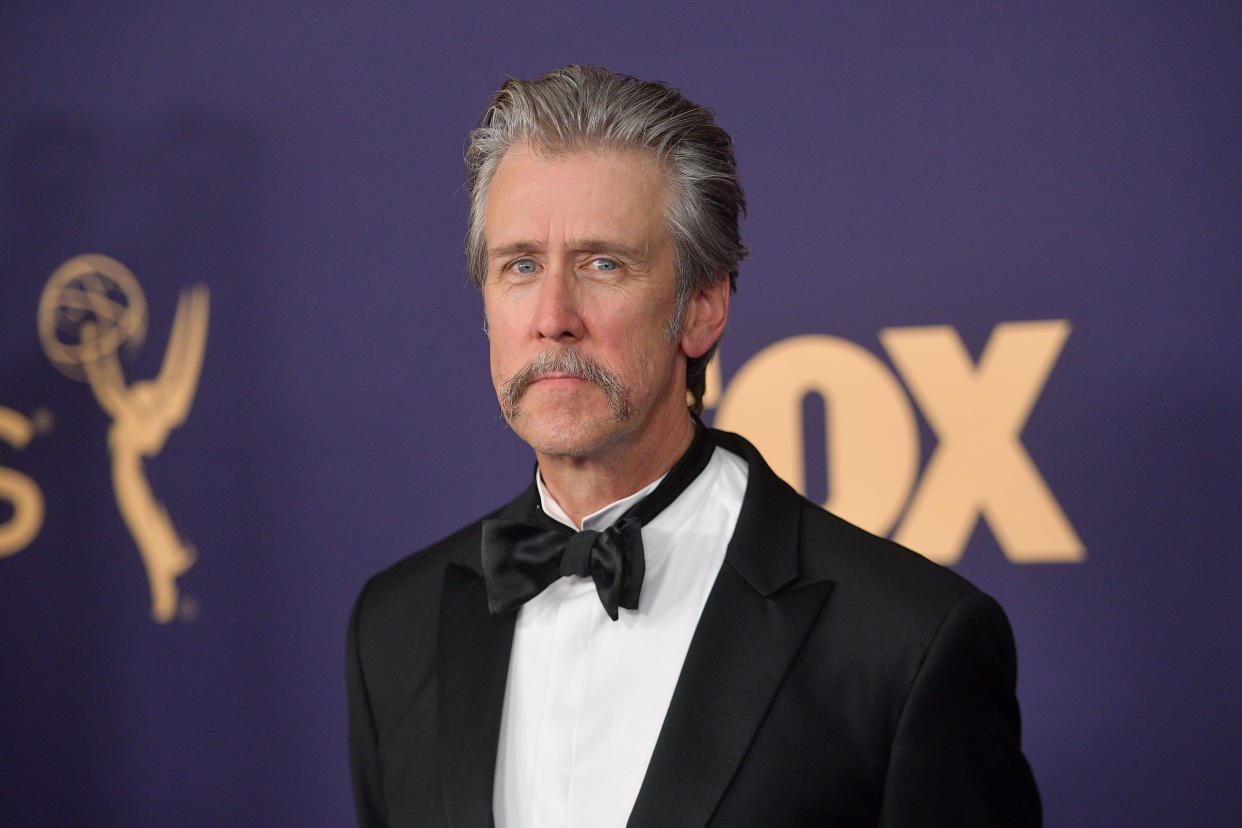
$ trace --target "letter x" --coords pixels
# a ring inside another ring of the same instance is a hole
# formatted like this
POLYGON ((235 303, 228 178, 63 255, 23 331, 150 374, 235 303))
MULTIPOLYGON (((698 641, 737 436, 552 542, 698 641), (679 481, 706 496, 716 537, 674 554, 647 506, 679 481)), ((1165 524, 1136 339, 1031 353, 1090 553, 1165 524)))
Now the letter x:
POLYGON ((976 367, 955 330, 948 325, 881 330, 880 339, 939 440, 894 539, 932 559, 947 564, 958 561, 980 514, 985 517, 1006 556, 1013 562, 1077 562, 1084 557, 1083 545, 1018 438, 1071 329, 1067 320, 1001 323, 995 327, 976 367))

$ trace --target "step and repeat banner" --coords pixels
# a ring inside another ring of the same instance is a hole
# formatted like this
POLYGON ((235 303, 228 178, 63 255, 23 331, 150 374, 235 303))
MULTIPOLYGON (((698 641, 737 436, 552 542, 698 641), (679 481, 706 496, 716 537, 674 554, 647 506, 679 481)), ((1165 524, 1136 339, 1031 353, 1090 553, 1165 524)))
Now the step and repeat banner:
POLYGON ((342 825, 351 822, 343 678, 344 628, 351 602, 367 576, 505 501, 530 480, 531 455, 500 418, 490 384, 480 299, 465 277, 462 157, 466 136, 505 76, 534 77, 565 62, 592 63, 677 85, 733 133, 750 209, 742 230, 753 255, 743 264, 730 326, 709 375, 706 419, 754 440, 778 472, 812 499, 971 578, 1007 607, 1018 639, 1025 743, 1052 825, 1228 825, 1242 810, 1235 774, 1242 763, 1242 570, 1238 537, 1241 388, 1242 20, 1234 4, 675 4, 591 2, 583 4, 264 3, 7 4, 0 14, 0 824, 11 825, 342 825))

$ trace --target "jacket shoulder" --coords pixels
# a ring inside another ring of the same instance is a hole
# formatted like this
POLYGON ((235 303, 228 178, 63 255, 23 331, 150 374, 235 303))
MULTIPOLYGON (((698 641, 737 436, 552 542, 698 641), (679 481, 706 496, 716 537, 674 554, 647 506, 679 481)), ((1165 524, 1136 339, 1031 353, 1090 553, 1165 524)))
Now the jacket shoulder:
POLYGON ((440 598, 446 568, 453 565, 466 567, 481 575, 480 547, 483 521, 510 511, 528 496, 525 492, 513 501, 487 514, 422 549, 408 555, 371 577, 363 586, 355 602, 353 613, 358 633, 364 640, 374 634, 381 638, 406 634, 411 630, 434 632, 437 624, 440 598))
POLYGON ((351 626, 365 660, 369 652, 386 652, 408 645, 409 635, 433 635, 438 625, 439 605, 446 567, 456 565, 466 567, 481 575, 480 547, 483 521, 499 515, 509 516, 528 509, 535 495, 533 484, 513 500, 428 546, 405 557, 370 578, 362 588, 354 604, 351 626))
POLYGON ((360 610, 365 616, 388 609, 395 602, 401 604, 421 598, 438 597, 444 567, 451 563, 466 563, 471 552, 479 548, 482 518, 464 527, 420 550, 408 555, 371 577, 362 589, 358 601, 360 610))
POLYGON ((718 430, 711 430, 717 444, 742 457, 748 465, 747 488, 734 538, 740 548, 731 561, 757 589, 785 583, 795 587, 823 581, 833 582, 831 605, 844 597, 875 608, 873 613, 894 612, 903 617, 940 616, 964 596, 979 592, 962 577, 900 545, 859 528, 806 499, 772 471, 757 449, 741 436, 718 430))
POLYGON ((1007 617, 997 602, 962 576, 892 541, 874 535, 806 501, 802 508, 801 563, 806 580, 828 580, 832 585, 821 627, 838 662, 846 664, 856 677, 868 676, 874 690, 883 687, 888 698, 904 698, 932 650, 950 638, 976 642, 994 654, 998 672, 1013 681, 1015 643, 1007 617))
POLYGON ((943 566, 893 541, 873 534, 800 497, 800 550, 802 571, 809 576, 834 580, 834 593, 840 590, 862 594, 887 604, 887 609, 914 611, 921 609, 948 608, 966 596, 980 592, 971 582, 943 566))

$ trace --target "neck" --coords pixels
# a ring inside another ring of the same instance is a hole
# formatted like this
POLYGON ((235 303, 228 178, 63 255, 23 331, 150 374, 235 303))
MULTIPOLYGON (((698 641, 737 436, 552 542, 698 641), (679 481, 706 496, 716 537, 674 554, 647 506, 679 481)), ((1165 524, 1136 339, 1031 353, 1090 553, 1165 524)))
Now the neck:
POLYGON ((537 453, 540 473, 545 486, 577 527, 585 517, 620 499, 640 490, 667 473, 688 449, 694 434, 694 424, 688 414, 673 428, 666 429, 646 440, 642 446, 625 445, 584 456, 548 455, 537 453))

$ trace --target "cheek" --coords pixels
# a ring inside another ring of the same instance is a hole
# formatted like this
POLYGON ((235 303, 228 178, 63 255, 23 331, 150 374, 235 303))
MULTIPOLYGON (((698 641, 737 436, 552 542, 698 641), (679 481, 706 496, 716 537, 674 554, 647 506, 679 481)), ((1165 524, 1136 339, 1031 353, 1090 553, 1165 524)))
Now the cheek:
POLYGON ((676 345, 670 345, 666 339, 663 324, 655 325, 648 323, 640 329, 631 328, 628 336, 621 340, 623 344, 619 357, 619 366, 625 380, 630 384, 640 384, 644 386, 658 385, 671 370, 675 359, 676 345))
POLYGON ((485 308, 485 328, 489 342, 489 349, 493 363, 503 360, 503 356, 513 350, 512 345, 514 341, 512 316, 492 303, 486 303, 485 308))
POLYGON ((519 366, 516 364, 518 359, 512 348, 507 348, 502 341, 493 336, 490 346, 490 362, 492 377, 498 381, 506 379, 515 372, 519 366))

